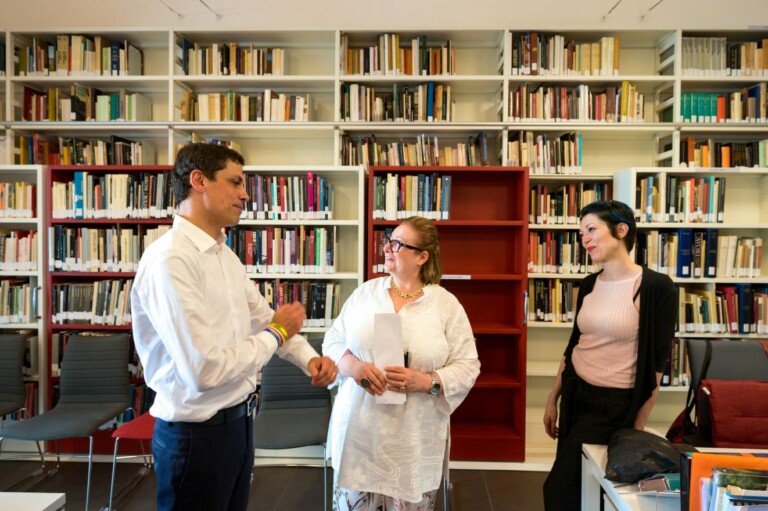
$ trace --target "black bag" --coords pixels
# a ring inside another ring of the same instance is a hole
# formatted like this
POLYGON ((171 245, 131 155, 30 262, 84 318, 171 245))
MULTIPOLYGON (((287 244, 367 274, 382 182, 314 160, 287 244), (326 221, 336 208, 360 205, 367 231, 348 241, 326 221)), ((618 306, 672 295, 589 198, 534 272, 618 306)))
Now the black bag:
POLYGON ((662 437, 648 432, 627 428, 621 428, 614 434, 608 444, 607 452, 606 478, 614 482, 627 483, 634 483, 657 473, 679 472, 679 454, 669 441, 662 437))

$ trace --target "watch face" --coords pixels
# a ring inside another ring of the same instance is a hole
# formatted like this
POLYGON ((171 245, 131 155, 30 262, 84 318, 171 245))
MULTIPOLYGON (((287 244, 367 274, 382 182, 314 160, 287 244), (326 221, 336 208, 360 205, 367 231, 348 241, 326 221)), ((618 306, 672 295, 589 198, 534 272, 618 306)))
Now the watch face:
POLYGON ((439 393, 440 389, 440 385, 438 384, 433 384, 433 385, 430 390, 430 394, 432 395, 436 395, 439 393))

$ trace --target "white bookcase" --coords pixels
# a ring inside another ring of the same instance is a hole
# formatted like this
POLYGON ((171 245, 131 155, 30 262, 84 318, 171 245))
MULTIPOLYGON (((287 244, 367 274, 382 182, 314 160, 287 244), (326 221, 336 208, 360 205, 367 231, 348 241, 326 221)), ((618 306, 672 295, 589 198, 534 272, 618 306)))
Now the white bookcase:
MULTIPOLYGON (((420 136, 438 139, 441 150, 486 133, 489 165, 521 165, 511 148, 521 133, 553 140, 570 133, 578 143, 578 167, 584 179, 604 179, 625 168, 661 173, 680 169, 688 142, 757 142, 768 139, 768 120, 718 122, 688 122, 683 115, 683 102, 689 92, 730 95, 768 82, 768 71, 761 70, 751 74, 719 71, 691 71, 689 37, 724 37, 730 43, 752 42, 762 47, 768 31, 610 30, 524 30, 287 30, 169 29, 9 30, 4 33, 8 68, 0 80, 3 108, 0 124, 0 164, 13 164, 19 157, 18 136, 106 138, 114 135, 141 142, 148 150, 149 164, 171 164, 176 146, 195 137, 235 140, 246 159, 249 172, 302 171, 310 167, 341 177, 341 189, 355 207, 335 223, 345 236, 339 248, 347 258, 341 280, 346 293, 362 280, 363 187, 341 171, 348 142, 366 138, 380 143, 411 142, 420 136), (143 51, 144 72, 141 76, 23 75, 13 73, 14 51, 36 40, 55 42, 57 35, 77 33, 130 42, 143 51), (76 83, 116 94, 122 89, 145 95, 151 102, 152 120, 129 122, 22 121, 24 86, 45 93, 48 88, 68 89, 76 83), (600 94, 611 88, 621 89, 625 81, 644 97, 635 122, 612 122, 587 117, 577 121, 515 117, 510 97, 519 87, 581 89, 600 94), (372 89, 377 96, 406 88, 413 90, 430 82, 451 89, 452 121, 366 122, 342 120, 342 89, 352 83, 372 89), (182 121, 183 94, 238 93, 248 95, 263 94, 265 90, 311 97, 308 122, 246 121, 182 121), (349 74, 342 67, 344 49, 377 46, 380 34, 398 33, 401 48, 410 48, 412 39, 425 35, 430 49, 449 44, 456 57, 455 74, 412 75, 398 74, 349 74), (533 33, 559 37, 576 45, 599 44, 602 38, 617 38, 619 51, 609 71, 594 74, 558 73, 522 74, 514 65, 520 39, 533 33), (199 48, 232 43, 245 48, 281 48, 286 56, 284 74, 250 75, 185 74, 180 63, 185 40, 199 48)), ((530 323, 529 327, 527 410, 529 460, 551 461, 555 444, 542 436, 541 416, 557 363, 570 331, 566 325, 530 323)), ((765 236, 766 207, 764 179, 758 170, 751 179, 743 168, 728 193, 735 193, 743 181, 750 207, 737 196, 735 208, 729 208, 728 230, 765 236), (749 218, 753 211, 760 211, 760 223, 749 218), (761 196, 754 191, 760 182, 761 196)), ((671 392, 660 401, 651 419, 661 430, 677 414, 684 398, 671 392)), ((629 198, 632 184, 616 180, 614 198, 629 198)), ((568 182, 571 176, 548 178, 568 182)), ((551 227, 530 225, 532 231, 551 227)), ((574 228, 554 226, 552 230, 574 228)))

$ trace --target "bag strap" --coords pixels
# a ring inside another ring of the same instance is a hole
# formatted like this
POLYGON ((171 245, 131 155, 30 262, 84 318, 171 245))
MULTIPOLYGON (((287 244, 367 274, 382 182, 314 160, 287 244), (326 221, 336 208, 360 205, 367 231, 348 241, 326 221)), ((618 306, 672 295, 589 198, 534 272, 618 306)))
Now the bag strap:
MULTIPOLYGON (((710 339, 705 339, 706 346, 705 349, 705 353, 701 371, 698 382, 697 381, 699 387, 702 381, 706 379, 712 356, 712 345, 710 339)), ((690 418, 690 414, 695 406, 697 393, 691 380, 687 394, 685 412, 690 418)))

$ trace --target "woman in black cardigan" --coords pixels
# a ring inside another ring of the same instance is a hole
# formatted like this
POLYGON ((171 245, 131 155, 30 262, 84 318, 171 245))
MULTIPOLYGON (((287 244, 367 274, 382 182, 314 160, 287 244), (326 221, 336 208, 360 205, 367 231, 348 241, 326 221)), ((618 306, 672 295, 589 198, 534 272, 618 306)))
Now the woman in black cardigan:
POLYGON ((656 399, 663 369, 669 357, 669 346, 674 336, 677 312, 677 292, 669 277, 633 263, 630 254, 637 235, 633 212, 626 204, 616 201, 599 201, 585 206, 581 212, 580 242, 595 263, 601 264, 602 270, 585 278, 580 284, 573 330, 545 408, 544 423, 547 434, 558 441, 556 459, 544 486, 544 501, 546 511, 579 510, 581 501, 581 451, 583 443, 606 444, 617 429, 628 427, 643 430, 656 399), (560 403, 558 420, 558 398, 560 403))

